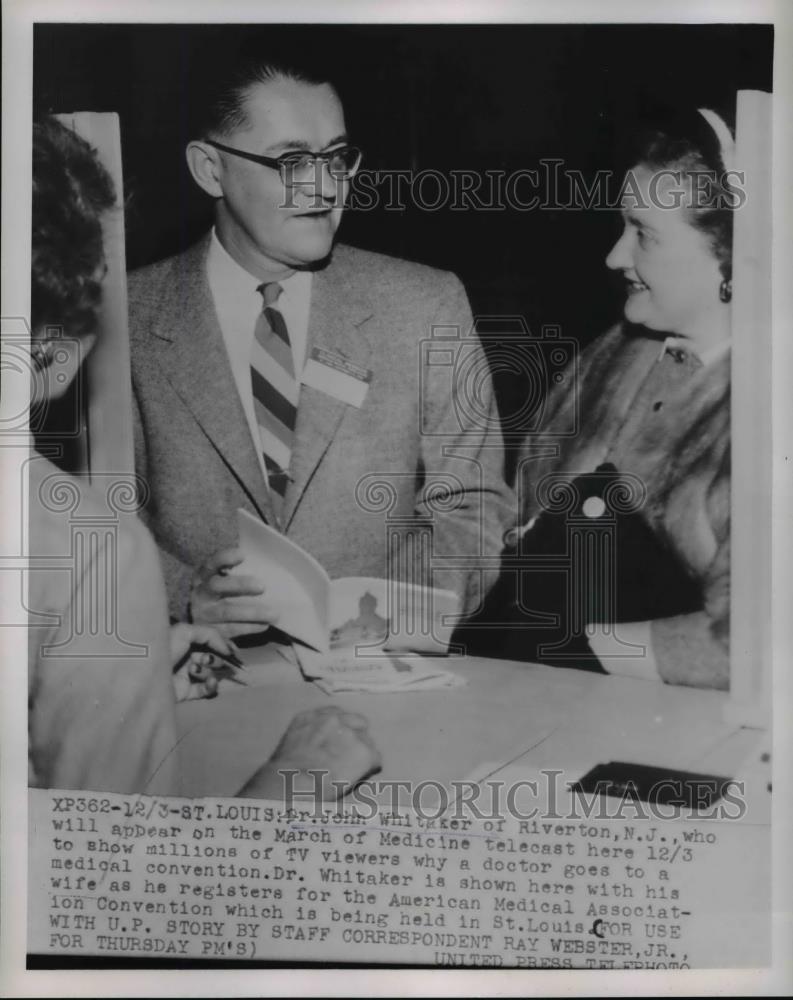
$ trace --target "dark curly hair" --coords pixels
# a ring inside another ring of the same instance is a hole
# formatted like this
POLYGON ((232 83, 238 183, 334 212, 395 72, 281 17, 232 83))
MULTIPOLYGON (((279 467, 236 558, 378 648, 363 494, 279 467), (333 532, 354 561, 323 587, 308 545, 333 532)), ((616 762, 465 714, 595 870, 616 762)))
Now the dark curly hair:
POLYGON ((31 296, 31 322, 34 330, 50 324, 61 327, 73 337, 91 333, 96 321, 95 311, 101 292, 100 270, 104 262, 101 215, 115 204, 115 192, 112 180, 97 158, 95 150, 84 140, 50 116, 33 125, 33 164, 31 296))
MULTIPOLYGON (((718 260, 722 276, 726 279, 731 278, 732 262, 732 239, 734 192, 725 185, 726 164, 722 160, 719 140, 711 126, 699 112, 691 110, 684 113, 667 114, 658 118, 651 127, 641 130, 633 147, 633 163, 645 165, 654 171, 668 170, 679 174, 684 178, 696 178, 695 202, 689 210, 691 224, 707 236, 714 257, 718 260)), ((727 119, 722 115, 728 128, 733 132, 727 119)))

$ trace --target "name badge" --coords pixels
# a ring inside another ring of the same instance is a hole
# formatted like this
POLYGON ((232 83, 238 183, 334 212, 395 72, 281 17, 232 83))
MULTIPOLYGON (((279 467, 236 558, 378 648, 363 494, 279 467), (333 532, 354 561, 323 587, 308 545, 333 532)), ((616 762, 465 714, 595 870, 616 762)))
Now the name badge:
POLYGON ((305 364, 301 380, 302 384, 326 393, 344 403, 360 408, 364 402, 372 377, 372 371, 355 364, 340 354, 320 348, 313 348, 305 364))

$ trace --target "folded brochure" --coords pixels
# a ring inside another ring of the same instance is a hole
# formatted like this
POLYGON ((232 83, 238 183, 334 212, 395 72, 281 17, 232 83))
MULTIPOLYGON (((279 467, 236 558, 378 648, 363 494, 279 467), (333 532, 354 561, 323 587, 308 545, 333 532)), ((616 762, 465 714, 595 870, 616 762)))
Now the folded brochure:
POLYGON ((265 587, 267 600, 277 612, 277 628, 295 640, 294 649, 304 673, 326 691, 379 690, 413 690, 452 686, 459 682, 456 676, 422 657, 399 655, 407 652, 445 655, 459 608, 459 598, 454 592, 405 582, 367 577, 349 577, 332 580, 319 562, 297 544, 246 511, 238 510, 240 545, 244 558, 234 572, 257 577, 265 587))

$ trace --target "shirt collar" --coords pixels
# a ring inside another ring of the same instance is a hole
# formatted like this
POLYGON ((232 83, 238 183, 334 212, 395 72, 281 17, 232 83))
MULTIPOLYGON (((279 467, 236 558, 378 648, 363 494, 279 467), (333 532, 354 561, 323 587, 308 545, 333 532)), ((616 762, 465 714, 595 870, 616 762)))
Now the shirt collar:
MULTIPOLYGON (((213 226, 207 262, 208 270, 218 281, 230 297, 241 296, 242 300, 256 292, 262 281, 243 268, 225 249, 219 239, 213 226)), ((292 301, 311 286, 311 273, 296 271, 287 278, 279 280, 283 292, 278 302, 284 304, 292 301)))
POLYGON ((703 367, 709 366, 721 358, 730 348, 730 339, 725 340, 702 350, 697 350, 694 341, 681 337, 669 336, 663 341, 659 355, 660 361, 667 352, 676 357, 688 354, 693 355, 703 367))

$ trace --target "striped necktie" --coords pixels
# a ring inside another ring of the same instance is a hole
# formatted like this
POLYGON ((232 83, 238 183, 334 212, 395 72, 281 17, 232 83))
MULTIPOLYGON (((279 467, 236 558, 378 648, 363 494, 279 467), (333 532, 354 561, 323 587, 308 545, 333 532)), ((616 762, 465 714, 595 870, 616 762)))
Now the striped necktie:
POLYGON ((251 361, 251 375, 254 404, 264 462, 276 514, 280 520, 288 479, 296 417, 299 387, 295 374, 292 352, 288 331, 282 314, 274 305, 283 289, 278 283, 261 284, 257 290, 263 296, 263 309, 257 319, 251 361))

